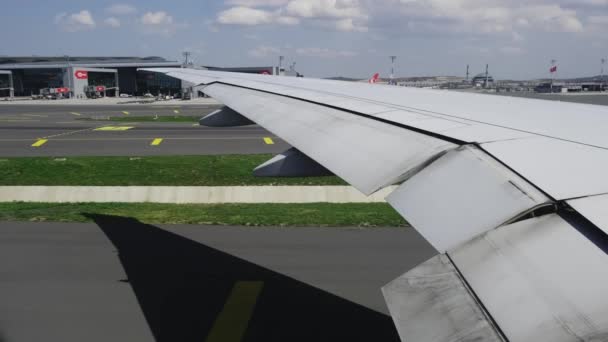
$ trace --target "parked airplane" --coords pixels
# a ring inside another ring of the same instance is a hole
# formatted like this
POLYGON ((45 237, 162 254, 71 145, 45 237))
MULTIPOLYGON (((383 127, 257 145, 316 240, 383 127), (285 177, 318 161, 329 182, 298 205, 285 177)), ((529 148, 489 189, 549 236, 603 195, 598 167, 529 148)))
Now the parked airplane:
POLYGON ((388 202, 441 253, 386 285, 382 290, 401 338, 406 341, 544 341, 559 342, 582 341, 608 341, 608 194, 608 107, 541 100, 400 87, 378 87, 363 83, 267 76, 198 70, 161 68, 147 69, 203 86, 205 93, 226 105, 228 109, 213 114, 216 120, 237 124, 258 123, 290 144, 295 149, 262 165, 257 171, 262 174, 281 175, 284 165, 292 161, 300 167, 311 170, 320 165, 368 195, 392 185, 399 185, 387 198, 388 202))

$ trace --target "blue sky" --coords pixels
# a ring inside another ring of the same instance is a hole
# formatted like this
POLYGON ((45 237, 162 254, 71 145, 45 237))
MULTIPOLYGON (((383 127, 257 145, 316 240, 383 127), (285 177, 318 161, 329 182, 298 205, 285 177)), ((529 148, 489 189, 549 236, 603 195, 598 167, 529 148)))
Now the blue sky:
POLYGON ((608 0, 286 0, 148 1, 135 0, 126 2, 106 1, 89 2, 58 0, 46 2, 24 0, 4 6, 0 18, 0 28, 4 36, 0 55, 96 55, 145 56, 154 55, 181 60, 181 51, 191 50, 196 64, 223 66, 275 65, 279 55, 285 55, 288 63, 296 62, 298 71, 310 76, 338 76, 367 77, 377 71, 386 76, 389 71, 389 55, 398 55, 397 74, 401 76, 446 75, 463 75, 467 64, 471 65, 472 73, 482 72, 488 62, 495 77, 524 79, 547 77, 550 59, 558 60, 560 77, 568 77, 600 74, 600 59, 608 55, 608 0))

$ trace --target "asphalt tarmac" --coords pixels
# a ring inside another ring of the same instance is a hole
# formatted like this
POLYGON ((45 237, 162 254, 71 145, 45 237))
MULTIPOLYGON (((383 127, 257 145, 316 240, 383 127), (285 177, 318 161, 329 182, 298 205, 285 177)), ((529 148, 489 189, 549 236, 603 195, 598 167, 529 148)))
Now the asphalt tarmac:
POLYGON ((523 92, 514 92, 512 93, 498 93, 498 95, 528 98, 546 100, 579 103, 583 104, 604 105, 604 106, 608 105, 608 93, 596 94, 557 94, 559 93, 551 94, 542 94, 523 92))
POLYGON ((437 253, 412 229, 355 229, 210 227, 206 226, 151 226, 128 218, 92 215, 95 224, 41 223, 0 223, 0 286, 0 341, 183 341, 399 341, 381 295, 380 287, 437 253))
MULTIPOLYGON (((209 128, 190 123, 133 123, 90 120, 85 119, 101 119, 113 116, 170 116, 181 115, 202 117, 220 107, 216 105, 105 105, 19 105, 1 104, 0 109, 0 157, 31 156, 61 157, 66 156, 139 156, 162 155, 194 155, 279 153, 288 149, 289 145, 259 126, 251 126, 231 128, 209 128)), ((573 102, 601 105, 608 105, 608 95, 574 95, 519 93, 499 93, 499 95, 524 97, 558 101, 573 102)))
POLYGON ((130 156, 236 154, 279 153, 289 149, 288 145, 270 133, 258 126, 251 126, 231 128, 213 128, 203 127, 193 123, 137 123, 102 121, 95 120, 115 116, 129 117, 138 116, 203 116, 219 108, 215 105, 187 106, 151 106, 147 105, 125 106, 69 106, 55 105, 49 106, 0 105, 0 157, 31 156, 48 156, 52 157, 73 156, 130 156))

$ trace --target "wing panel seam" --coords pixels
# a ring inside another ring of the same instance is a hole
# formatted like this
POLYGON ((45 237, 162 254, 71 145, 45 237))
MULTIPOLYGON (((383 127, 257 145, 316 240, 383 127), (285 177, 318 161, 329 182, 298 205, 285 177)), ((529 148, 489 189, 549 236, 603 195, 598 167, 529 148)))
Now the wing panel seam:
POLYGON ((467 280, 463 275, 457 265, 448 253, 444 254, 452 264, 455 270, 457 275, 460 279, 463 284, 483 313, 486 317, 488 321, 497 334, 503 341, 507 342, 509 341, 505 334, 485 306, 473 289, 467 280))

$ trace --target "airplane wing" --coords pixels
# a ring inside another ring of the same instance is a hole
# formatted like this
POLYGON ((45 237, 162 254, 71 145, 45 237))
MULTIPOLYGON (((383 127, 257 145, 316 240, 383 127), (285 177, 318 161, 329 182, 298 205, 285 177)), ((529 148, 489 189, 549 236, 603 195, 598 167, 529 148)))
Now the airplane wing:
POLYGON ((179 69, 143 69, 162 73, 203 86, 203 91, 244 117, 264 127, 364 193, 370 194, 392 185, 399 185, 386 199, 404 217, 436 248, 439 254, 385 286, 383 292, 401 338, 410 341, 608 341, 608 164, 608 107, 437 90, 417 89, 323 80, 179 69))

